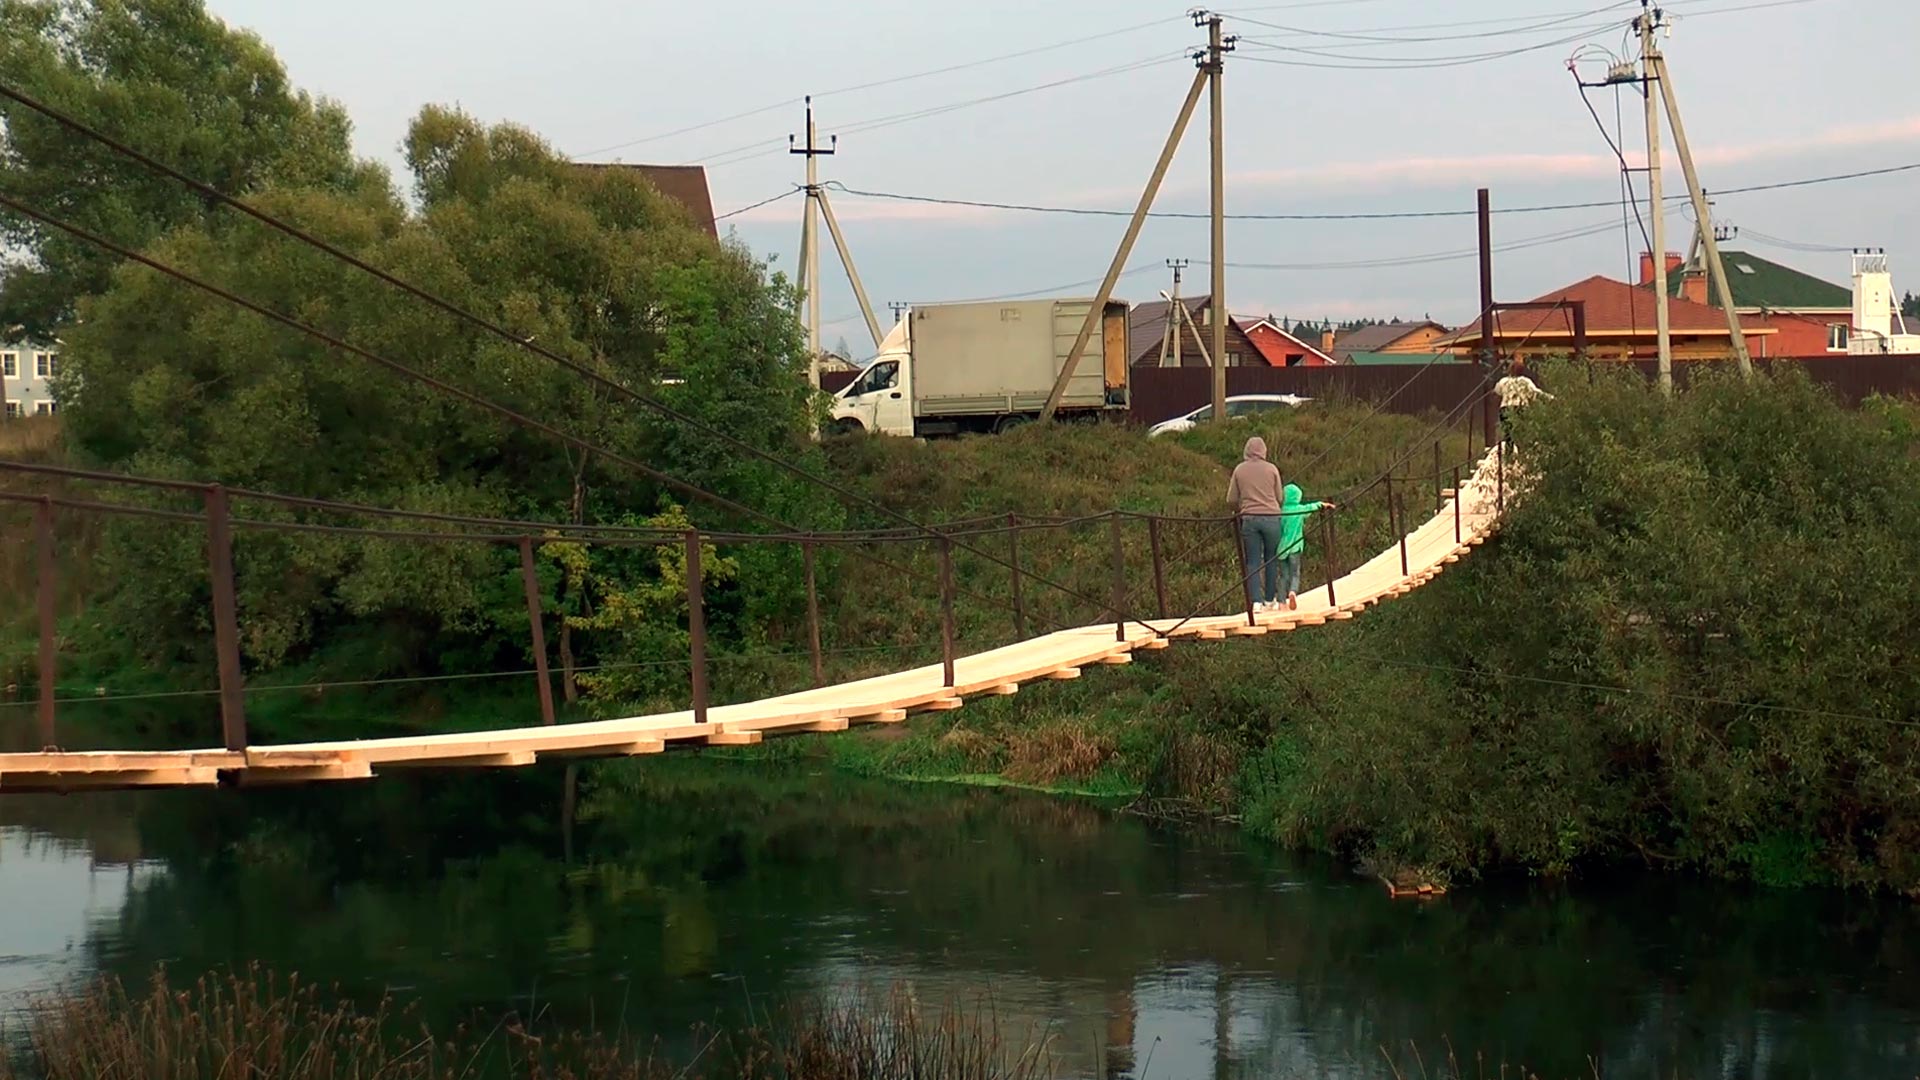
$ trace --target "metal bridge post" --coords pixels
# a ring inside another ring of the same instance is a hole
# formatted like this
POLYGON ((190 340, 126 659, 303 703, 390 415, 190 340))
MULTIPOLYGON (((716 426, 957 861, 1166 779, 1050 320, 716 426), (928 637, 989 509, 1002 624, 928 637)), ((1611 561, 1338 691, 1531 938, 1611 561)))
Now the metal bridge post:
POLYGON ((1250 566, 1241 529, 1242 517, 1237 513, 1229 521, 1230 533, 1236 554, 1236 558, 1239 568, 1243 594, 1245 611, 1249 627, 1257 624, 1254 605, 1252 582, 1250 576, 1250 566))
POLYGON ((216 483, 204 488, 204 503, 208 521, 209 576, 212 592, 220 702, 224 743, 228 751, 244 751, 248 743, 237 625, 237 608, 227 492, 216 483))
POLYGON ((530 624, 531 643, 538 683, 538 697, 543 724, 550 726, 556 723, 542 615, 542 609, 532 536, 522 536, 518 544, 520 556, 523 586, 530 624))
POLYGON ((38 658, 39 697, 38 702, 38 723, 42 748, 52 750, 58 746, 56 728, 56 580, 54 513, 51 497, 42 497, 35 510, 37 554, 38 658))
POLYGON ((1435 513, 1439 512, 1444 506, 1442 478, 1443 474, 1442 463, 1442 455, 1440 443, 1436 438, 1433 447, 1434 474, 1433 474, 1435 501, 1435 513))
POLYGON ((1504 463, 1509 444, 1504 441, 1496 448, 1497 462, 1497 487, 1496 510, 1497 514, 1504 514, 1504 463))
POLYGON ((1404 488, 1397 498, 1393 492, 1389 490, 1390 514, 1396 509, 1398 510, 1398 519, 1394 529, 1398 537, 1399 552, 1403 578, 1410 575, 1407 539, 1407 526, 1404 502, 1405 497, 1404 488))
POLYGON ((1457 545, 1462 539, 1461 504, 1463 500, 1463 493, 1461 489, 1461 471, 1457 465, 1453 471, 1454 497, 1455 510, 1454 515, 1454 533, 1457 545))
POLYGON ((943 534, 940 538, 940 578, 943 670, 944 686, 950 689, 956 685, 955 666, 955 643, 953 591, 952 540, 943 534))
POLYGON ((1112 600, 1115 624, 1115 640, 1120 643, 1126 641, 1126 597, 1125 564, 1121 515, 1116 511, 1109 515, 1112 556, 1112 600))
POLYGON ((1009 565, 1011 569, 1011 587, 1016 638, 1020 640, 1026 640, 1027 630, 1019 552, 1019 519, 1017 514, 1010 512, 1007 516, 1008 526, 1009 565))
POLYGON ((707 640, 704 609, 700 532, 696 529, 688 529, 684 535, 685 577, 690 653, 692 708, 695 723, 704 724, 708 721, 709 690, 706 652, 707 640))
POLYGON ((802 541, 807 610, 808 637, 813 683, 814 688, 825 686, 819 610, 816 584, 815 545, 812 539, 802 541))
POLYGON ((1160 524, 1159 516, 1150 516, 1148 520, 1149 538, 1153 568, 1153 574, 1158 618, 1163 620, 1167 618, 1167 604, 1160 524))
POLYGON ((1337 607, 1337 600, 1335 590, 1335 580, 1339 574, 1339 563, 1336 550, 1337 528, 1334 512, 1328 512, 1324 518, 1326 539, 1327 584, 1328 602, 1330 607, 1337 607))

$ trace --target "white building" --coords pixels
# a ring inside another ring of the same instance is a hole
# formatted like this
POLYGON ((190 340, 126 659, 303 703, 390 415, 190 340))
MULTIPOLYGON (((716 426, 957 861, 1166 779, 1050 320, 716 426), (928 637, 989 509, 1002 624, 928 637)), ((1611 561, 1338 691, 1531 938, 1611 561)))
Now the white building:
POLYGON ((1853 252, 1853 326, 1846 350, 1852 355, 1920 354, 1920 326, 1909 327, 1905 318, 1899 315, 1887 257, 1883 249, 1864 249, 1853 252))
POLYGON ((4 395, 6 413, 9 417, 25 415, 48 415, 57 412, 58 406, 51 389, 51 380, 59 371, 58 352, 51 346, 22 341, 0 345, 0 390, 4 395))

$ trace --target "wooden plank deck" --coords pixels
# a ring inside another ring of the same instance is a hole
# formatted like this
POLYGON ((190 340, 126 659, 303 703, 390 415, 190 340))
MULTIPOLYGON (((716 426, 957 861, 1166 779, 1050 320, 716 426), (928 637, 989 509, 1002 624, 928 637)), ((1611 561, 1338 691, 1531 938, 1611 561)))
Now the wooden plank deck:
POLYGON ((1396 542, 1335 582, 1332 603, 1324 584, 1301 593, 1297 610, 1261 613, 1250 624, 1245 611, 1190 619, 1129 622, 1120 641, 1112 623, 1067 629, 955 660, 955 686, 946 686, 940 664, 755 701, 711 708, 707 725, 695 723, 691 711, 502 730, 251 747, 242 753, 214 749, 147 752, 88 751, 0 754, 0 792, 212 785, 224 776, 250 785, 365 780, 381 771, 404 768, 511 768, 531 764, 544 757, 630 756, 663 752, 669 744, 739 745, 757 743, 767 733, 833 732, 860 725, 898 723, 910 712, 958 708, 970 696, 1011 694, 1028 682, 1078 678, 1086 667, 1128 662, 1134 652, 1158 649, 1172 642, 1261 635, 1345 620, 1386 599, 1403 595, 1430 581, 1485 540, 1495 525, 1496 450, 1480 461, 1472 478, 1431 518, 1406 536, 1407 573, 1401 573, 1401 546, 1396 542), (1460 538, 1455 540, 1455 497, 1460 504, 1460 538))

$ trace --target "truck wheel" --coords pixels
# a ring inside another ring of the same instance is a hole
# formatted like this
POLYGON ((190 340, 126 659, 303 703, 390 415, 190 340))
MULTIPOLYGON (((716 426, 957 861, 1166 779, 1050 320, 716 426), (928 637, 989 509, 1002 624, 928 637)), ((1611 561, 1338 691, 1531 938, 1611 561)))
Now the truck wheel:
POLYGON ((840 436, 856 436, 864 433, 864 427, 859 421, 851 419, 842 419, 829 424, 828 431, 831 435, 840 436))
POLYGON ((994 428, 995 434, 1003 434, 1016 429, 1027 426, 1033 423, 1034 418, 1027 415, 1009 415, 999 419, 994 428))

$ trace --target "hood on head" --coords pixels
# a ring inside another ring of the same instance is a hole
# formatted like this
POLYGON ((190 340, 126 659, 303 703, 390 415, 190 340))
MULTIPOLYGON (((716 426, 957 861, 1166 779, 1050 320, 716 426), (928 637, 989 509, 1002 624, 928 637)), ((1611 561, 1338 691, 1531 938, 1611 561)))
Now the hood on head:
POLYGON ((1266 460, 1267 454, 1267 448, 1263 438, 1256 435, 1247 439, 1243 449, 1243 460, 1266 460))
POLYGON ((1288 483, 1283 486, 1283 505, 1292 506, 1300 504, 1302 500, 1302 492, 1297 484, 1288 483))

